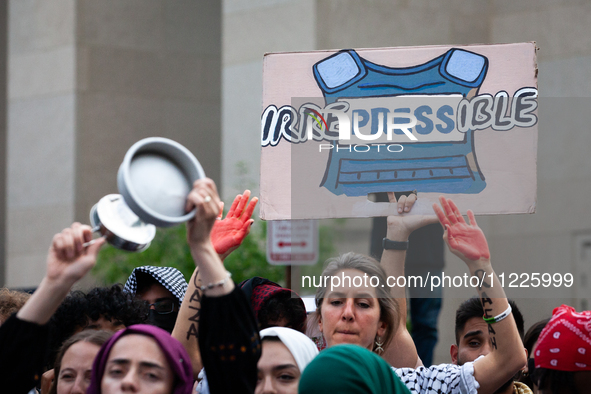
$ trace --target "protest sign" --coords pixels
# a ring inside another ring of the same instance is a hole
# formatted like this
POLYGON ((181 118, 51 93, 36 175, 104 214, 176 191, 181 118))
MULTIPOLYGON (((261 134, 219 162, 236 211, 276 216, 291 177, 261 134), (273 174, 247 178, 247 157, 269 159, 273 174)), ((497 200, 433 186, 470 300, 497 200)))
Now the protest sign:
POLYGON ((385 216, 397 213, 394 204, 371 202, 371 193, 416 191, 419 196, 411 214, 432 214, 431 206, 441 194, 454 199, 461 211, 471 208, 478 214, 534 213, 536 201, 537 111, 537 68, 535 43, 390 48, 267 54, 264 59, 263 80, 263 110, 261 120, 261 153, 260 214, 266 220, 385 216))

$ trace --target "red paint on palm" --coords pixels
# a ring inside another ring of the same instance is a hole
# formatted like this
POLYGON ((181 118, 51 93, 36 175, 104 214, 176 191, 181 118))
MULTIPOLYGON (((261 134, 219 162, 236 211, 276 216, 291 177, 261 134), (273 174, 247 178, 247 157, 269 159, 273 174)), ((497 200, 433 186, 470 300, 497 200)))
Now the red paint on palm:
POLYGON ((444 239, 453 253, 461 257, 474 261, 481 259, 490 259, 490 253, 486 239, 484 234, 478 226, 474 215, 471 209, 467 211, 469 222, 465 221, 459 210, 452 200, 448 200, 441 196, 440 201, 443 211, 437 204, 433 204, 434 211, 445 230, 444 239))
POLYGON ((257 197, 252 198, 249 204, 250 191, 246 190, 243 195, 237 195, 232 205, 225 218, 221 219, 223 212, 223 205, 220 213, 219 220, 215 222, 210 235, 212 243, 217 253, 224 256, 228 254, 237 248, 248 234, 251 226, 254 221, 251 217, 258 201, 257 197))

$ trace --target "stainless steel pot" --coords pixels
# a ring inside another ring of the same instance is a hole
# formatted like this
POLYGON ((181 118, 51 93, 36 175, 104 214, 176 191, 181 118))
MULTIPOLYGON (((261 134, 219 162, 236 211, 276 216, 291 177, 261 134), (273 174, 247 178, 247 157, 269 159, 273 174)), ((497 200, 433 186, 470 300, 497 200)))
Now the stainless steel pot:
POLYGON ((195 211, 185 212, 186 201, 195 181, 206 176, 196 157, 184 146, 170 139, 159 137, 150 137, 137 142, 128 150, 118 171, 117 178, 118 190, 131 210, 144 222, 161 227, 170 227, 188 221, 194 217, 195 211))
POLYGON ((121 195, 117 194, 111 194, 104 197, 90 209, 90 222, 94 232, 99 232, 107 241, 111 245, 119 249, 132 252, 140 252, 146 250, 155 236, 156 232, 156 228, 154 225, 145 223, 138 218, 130 209, 126 204, 121 195))

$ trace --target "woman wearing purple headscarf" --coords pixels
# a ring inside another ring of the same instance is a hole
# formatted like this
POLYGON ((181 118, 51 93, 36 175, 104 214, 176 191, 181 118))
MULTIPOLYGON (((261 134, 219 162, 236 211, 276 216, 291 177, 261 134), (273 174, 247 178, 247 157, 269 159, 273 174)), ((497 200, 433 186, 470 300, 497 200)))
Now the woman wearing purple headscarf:
POLYGON ((110 340, 103 345, 96 357, 93 365, 91 382, 87 394, 111 394, 123 392, 135 392, 161 394, 190 394, 193 386, 192 369, 189 356, 183 346, 167 332, 157 327, 148 325, 133 325, 113 335, 110 340))

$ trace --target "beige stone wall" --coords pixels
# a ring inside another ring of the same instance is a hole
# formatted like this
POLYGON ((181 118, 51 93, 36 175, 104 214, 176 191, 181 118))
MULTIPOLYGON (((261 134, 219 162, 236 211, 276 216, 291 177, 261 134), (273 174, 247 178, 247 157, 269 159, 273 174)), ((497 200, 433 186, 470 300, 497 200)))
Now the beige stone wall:
POLYGON ((45 258, 52 234, 71 223, 74 217, 75 79, 75 0, 32 1, 9 1, 8 27, 8 83, 7 164, 6 197, 7 217, 6 284, 13 286, 30 286, 38 284, 43 275, 45 258))
POLYGON ((13 287, 36 286, 44 274, 45 255, 53 234, 76 220, 88 224, 88 211, 104 194, 117 193, 116 173, 126 151, 135 142, 143 137, 160 136, 174 139, 189 148, 199 159, 208 175, 220 184, 221 6, 219 2, 197 2, 189 0, 15 0, 9 2, 7 169, 7 234, 6 285, 13 287))
MULTIPOLYGON (((7 24, 8 18, 8 6, 7 2, 1 2, 0 5, 0 157, 6 157, 6 138, 7 132, 6 127, 7 113, 7 58, 8 28, 7 24)), ((6 234, 6 160, 0 160, 0 234, 6 234)), ((5 237, 0 237, 0 284, 5 283, 6 241, 5 237)))
POLYGON ((196 155, 207 175, 220 183, 220 118, 221 6, 216 2, 197 2, 188 0, 160 1, 79 0, 77 11, 77 56, 76 71, 77 93, 77 130, 76 151, 84 153, 76 155, 76 219, 85 221, 90 208, 105 194, 117 192, 116 173, 128 148, 139 139, 152 136, 160 136, 170 138, 184 145, 196 155))
POLYGON ((252 1, 228 0, 223 2, 222 130, 223 139, 222 146, 222 182, 224 186, 224 197, 228 200, 246 188, 250 188, 257 193, 258 188, 260 153, 260 119, 262 100, 262 61, 264 53, 280 51, 304 51, 316 48, 315 24, 315 2, 311 0, 256 0, 252 1))

